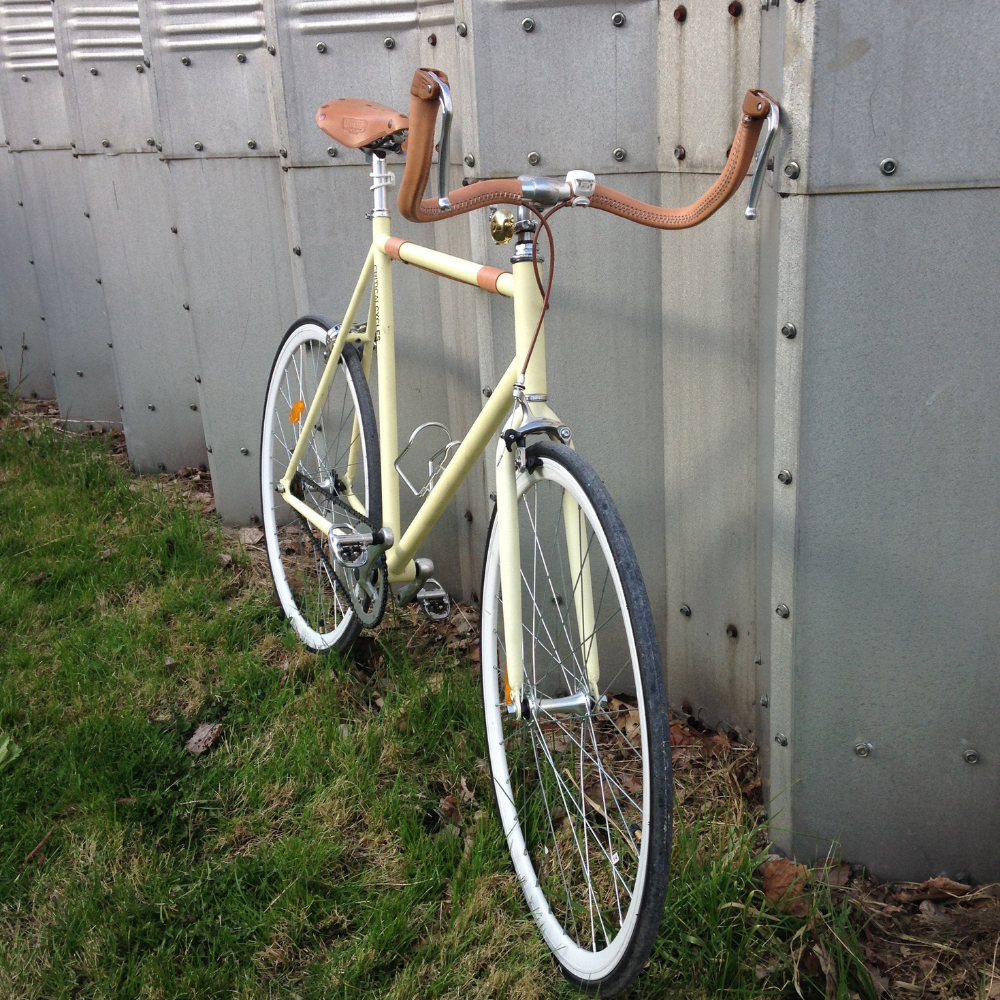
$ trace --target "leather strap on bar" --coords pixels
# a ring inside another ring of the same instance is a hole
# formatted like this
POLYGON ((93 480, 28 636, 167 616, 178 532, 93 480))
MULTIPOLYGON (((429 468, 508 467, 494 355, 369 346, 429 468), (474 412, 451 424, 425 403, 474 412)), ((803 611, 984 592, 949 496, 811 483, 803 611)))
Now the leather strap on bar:
POLYGON ((723 171, 708 190, 694 203, 684 208, 668 209, 642 202, 602 185, 597 185, 589 206, 653 228, 664 229, 689 228, 702 222, 719 209, 739 188, 751 165, 761 129, 771 107, 772 100, 764 91, 748 91, 743 103, 741 120, 723 171))
POLYGON ((431 73, 448 83, 447 75, 438 70, 418 69, 414 75, 411 87, 409 130, 406 146, 406 161, 402 180, 398 189, 397 203, 400 213, 413 222, 429 222, 464 214, 479 208, 495 204, 518 204, 522 203, 521 184, 515 179, 481 181, 458 189, 449 194, 451 209, 445 212, 440 209, 436 198, 423 198, 430 173, 440 89, 431 73))

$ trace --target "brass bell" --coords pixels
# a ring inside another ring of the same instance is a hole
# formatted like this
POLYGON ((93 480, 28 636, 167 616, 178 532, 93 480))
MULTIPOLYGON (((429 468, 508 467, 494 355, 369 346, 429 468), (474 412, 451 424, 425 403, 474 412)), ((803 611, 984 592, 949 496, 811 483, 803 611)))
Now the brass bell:
POLYGON ((513 212, 505 208, 496 208, 491 211, 490 222, 490 234, 496 244, 508 244, 514 235, 515 217, 513 212))

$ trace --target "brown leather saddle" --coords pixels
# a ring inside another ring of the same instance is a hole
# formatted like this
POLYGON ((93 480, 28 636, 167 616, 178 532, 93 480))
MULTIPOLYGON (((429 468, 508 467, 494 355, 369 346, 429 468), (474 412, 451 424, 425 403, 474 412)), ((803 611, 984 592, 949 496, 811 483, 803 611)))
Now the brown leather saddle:
POLYGON ((318 109, 315 122, 323 132, 342 145, 355 149, 366 148, 399 150, 409 127, 408 116, 376 103, 358 98, 345 98, 327 102, 318 109))

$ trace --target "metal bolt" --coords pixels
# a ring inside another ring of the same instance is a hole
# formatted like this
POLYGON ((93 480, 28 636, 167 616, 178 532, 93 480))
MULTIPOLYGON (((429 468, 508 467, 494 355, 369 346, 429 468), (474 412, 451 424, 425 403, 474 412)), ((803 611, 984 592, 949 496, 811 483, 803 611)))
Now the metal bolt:
POLYGON ((211 454, 213 450, 211 445, 207 445, 206 448, 207 452, 211 454))
POLYGON ((301 247, 297 246, 293 246, 292 249, 293 254, 297 256, 301 256, 302 250, 301 252, 301 247))
POLYGON ((795 325, 791 323, 784 323, 781 329, 781 333, 785 338, 790 340, 795 338, 797 334, 797 329, 795 325))
POLYGON ((625 149, 621 147, 616 147, 613 152, 613 156, 616 161, 621 162, 625 160, 627 155, 625 149))
POLYGON ((674 150, 674 157, 679 161, 685 160, 686 155, 686 149, 681 145, 677 145, 674 150))
POLYGON ((762 708, 769 708, 769 695, 765 694, 761 696, 759 703, 762 708))
POLYGON ((533 18, 529 17, 526 17, 522 20, 521 25, 522 29, 526 32, 529 33, 533 31, 535 27, 535 22, 533 18))
POLYGON ((474 518, 473 514, 471 510, 466 510, 464 515, 465 519, 469 522, 473 522, 474 518))
POLYGON ((686 617, 690 617, 692 613, 690 606, 684 603, 679 610, 681 615, 686 617))
POLYGON ((143 65, 147 68, 149 68, 151 64, 149 58, 144 57, 143 60, 143 65))
POLYGON ((457 34, 461 37, 466 37, 468 32, 467 25, 463 22, 459 22, 456 27, 457 34))
POLYGON ((113 343, 111 342, 107 342, 107 347, 109 348, 113 348, 113 343))
POLYGON ((493 391, 491 387, 484 387, 482 391, 484 397, 489 398, 492 396, 493 391))
POLYGON ((738 2, 738 0, 735 0, 729 4, 727 9, 730 15, 735 18, 740 17, 743 12, 743 8, 742 3, 738 2))
POLYGON ((325 42, 318 42, 316 45, 316 50, 321 54, 327 52, 327 46, 325 42))
POLYGON ((686 6, 680 5, 674 9, 673 16, 676 22, 682 23, 686 20, 687 14, 686 6))
POLYGON ((35 263, 36 262, 32 259, 29 259, 29 265, 32 265, 32 267, 35 263))
POLYGON ((83 377, 83 372, 79 370, 75 373, 79 376, 77 377, 83 377))
POLYGON ((762 658, 760 653, 757 653, 754 658, 754 665, 762 665, 762 658))
POLYGON ((963 752, 962 756, 965 762, 971 764, 975 764, 979 762, 979 753, 974 749, 967 749, 963 752))
POLYGON ((615 11, 612 15, 611 20, 614 27, 622 27, 626 22, 626 15, 621 11, 615 11))
POLYGON ((200 384, 202 380, 200 376, 196 374, 195 379, 196 383, 200 384))
POLYGON ((782 619, 786 619, 790 617, 790 611, 787 605, 783 604, 779 604, 775 610, 776 615, 782 619))
POLYGON ((40 145, 40 139, 38 138, 32 138, 32 143, 36 145, 40 145))
POLYGON ((383 46, 388 50, 394 49, 395 45, 395 41, 393 37, 389 36, 383 39, 383 46))
POLYGON ((571 429, 564 425, 559 427, 557 433, 559 437, 563 442, 568 443, 571 438, 571 429))
POLYGON ((272 44, 267 45, 267 53, 272 56, 276 54, 276 47, 272 44))
POLYGON ((283 147, 279 148, 279 156, 283 158, 287 158, 288 154, 287 149, 283 147))
POLYGON ((178 230, 176 226, 171 226, 170 229, 171 233, 176 234, 177 234, 178 230))
POLYGON ((109 148, 111 144, 109 140, 107 139, 103 139, 101 144, 105 148, 109 148))
POLYGON ((738 638, 739 632, 737 626, 729 623, 726 627, 726 635, 730 638, 734 639, 738 638))
POLYGON ((194 143, 194 147, 196 151, 202 151, 204 148, 203 144, 199 141, 194 143))
POLYGON ((240 451, 242 455, 246 456, 249 455, 249 450, 245 447, 241 447, 240 451))
POLYGON ((791 179, 799 178, 800 170, 799 164, 795 161, 789 161, 784 168, 784 173, 791 179))
POLYGON ((879 168, 883 175, 890 176, 896 172, 898 164, 896 160, 892 158, 885 158, 879 162, 879 168))
POLYGON ((427 41, 430 46, 434 47, 437 43, 437 39, 436 34, 432 33, 428 37, 427 41))
MULTIPOLYGON (((539 153, 535 151, 529 152, 527 159, 530 166, 535 166, 539 165, 541 158, 539 153)), ((38 140, 33 140, 36 142, 38 140)))
POLYGON ((873 745, 869 742, 860 742, 855 745, 854 749, 857 756, 864 758, 870 755, 873 750, 873 745))
POLYGON ((137 73, 143 73, 145 68, 143 64, 139 63, 141 64, 137 64, 135 68, 137 73))
POLYGON ((186 303, 182 303, 182 305, 183 309, 189 311, 190 307, 189 303, 184 302, 186 303))
POLYGON ((247 58, 245 54, 241 52, 239 52, 236 57, 238 62, 245 63, 247 58))
POLYGON ((788 485, 792 483, 793 479, 793 475, 789 470, 783 469, 777 475, 778 481, 784 485, 788 485))
POLYGON ((98 74, 98 69, 95 67, 91 67, 90 72, 91 75, 96 77, 98 74))
POLYGON ((198 405, 196 404, 190 404, 190 408, 193 412, 198 410, 198 405))
POLYGON ((252 139, 247 141, 247 145, 249 149, 253 150, 257 148, 257 144, 255 140, 252 139))
POLYGON ((183 66, 189 67, 191 64, 191 58, 185 56, 180 59, 183 66))
POLYGON ((23 206, 23 201, 20 200, 17 202, 18 206, 24 207, 23 206))
POLYGON ((776 744, 782 747, 788 747, 788 739, 786 735, 782 733, 777 733, 774 738, 776 744))
POLYGON ((337 157, 338 153, 336 147, 331 146, 326 149, 328 154, 331 158, 337 157))
POLYGON ((22 82, 28 82, 29 78, 27 75, 21 75, 21 78, 22 82))
POLYGON ((153 404, 148 404, 147 408, 151 411, 155 411, 155 405, 153 404))
POLYGON ((475 156, 471 153, 465 154, 464 161, 465 165, 471 168, 475 165, 475 156))
POLYGON ((146 142, 148 146, 153 147, 155 147, 156 143, 155 139, 153 138, 147 138, 146 142))

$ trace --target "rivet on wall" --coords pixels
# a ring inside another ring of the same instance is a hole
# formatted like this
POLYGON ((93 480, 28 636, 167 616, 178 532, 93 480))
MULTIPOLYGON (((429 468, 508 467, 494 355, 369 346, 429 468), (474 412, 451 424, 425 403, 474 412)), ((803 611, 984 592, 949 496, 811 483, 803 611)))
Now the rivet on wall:
POLYGON ((541 160, 540 154, 535 151, 529 152, 527 159, 530 166, 536 166, 540 164, 541 160))
POLYGON ((680 5, 674 9, 673 16, 678 23, 682 23, 686 20, 687 14, 687 10, 684 5, 680 5))
POLYGON ((387 50, 391 50, 395 48, 395 41, 393 37, 390 36, 383 39, 383 45, 387 50))
POLYGON ((456 26, 456 31, 459 36, 463 38, 467 36, 468 30, 466 23, 460 21, 456 26))
POLYGON ((624 26, 626 22, 626 15, 621 11, 615 11, 612 15, 611 19, 613 26, 618 27, 624 26))
POLYGON ((316 50, 321 54, 327 52, 327 44, 321 41, 316 44, 316 50))
POLYGON ((526 17, 522 20, 521 25, 522 29, 527 33, 531 33, 535 27, 535 22, 533 18, 529 17, 526 17))

